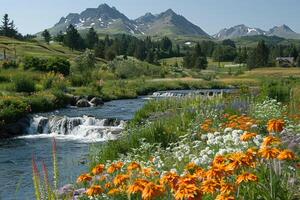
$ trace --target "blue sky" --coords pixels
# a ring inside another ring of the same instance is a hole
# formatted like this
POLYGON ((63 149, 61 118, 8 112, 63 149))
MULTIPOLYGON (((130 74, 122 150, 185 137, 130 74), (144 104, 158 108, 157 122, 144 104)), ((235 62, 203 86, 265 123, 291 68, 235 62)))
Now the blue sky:
POLYGON ((147 12, 159 13, 169 8, 182 15, 195 24, 199 26, 209 34, 214 34, 224 27, 228 27, 239 24, 245 24, 249 26, 268 30, 275 25, 279 25, 286 24, 297 32, 300 32, 300 0, 111 0, 107 1, 99 0, 0 0, 0 16, 7 12, 14 21, 21 33, 35 33, 50 27, 57 23, 61 16, 65 16, 71 12, 80 12, 89 7, 98 7, 99 4, 104 3, 114 6, 120 11, 132 19, 136 18, 147 12))

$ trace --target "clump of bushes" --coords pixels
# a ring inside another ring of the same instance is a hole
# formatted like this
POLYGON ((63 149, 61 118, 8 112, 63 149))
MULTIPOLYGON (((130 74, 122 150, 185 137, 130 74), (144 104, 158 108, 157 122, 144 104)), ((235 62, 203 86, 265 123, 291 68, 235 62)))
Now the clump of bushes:
POLYGON ((21 92, 30 93, 35 92, 35 82, 33 80, 26 76, 22 76, 21 75, 14 77, 13 82, 14 90, 17 92, 21 92))
POLYGON ((2 67, 5 69, 9 69, 10 68, 14 69, 18 68, 18 63, 16 61, 10 60, 12 61, 5 61, 2 63, 2 67))
POLYGON ((0 100, 0 122, 7 123, 15 122, 16 121, 27 114, 30 110, 30 106, 26 102, 19 98, 13 97, 1 97, 0 100))
POLYGON ((48 72, 43 78, 41 83, 44 90, 51 89, 59 90, 61 91, 65 91, 67 87, 66 84, 66 82, 64 76, 60 74, 56 74, 53 72, 48 72))
POLYGON ((30 56, 26 56, 23 61, 24 67, 25 70, 32 69, 38 71, 49 72, 53 71, 53 72, 62 74, 65 76, 69 75, 70 71, 70 62, 67 60, 63 58, 57 58, 59 57, 54 58, 44 59, 36 57, 30 56))

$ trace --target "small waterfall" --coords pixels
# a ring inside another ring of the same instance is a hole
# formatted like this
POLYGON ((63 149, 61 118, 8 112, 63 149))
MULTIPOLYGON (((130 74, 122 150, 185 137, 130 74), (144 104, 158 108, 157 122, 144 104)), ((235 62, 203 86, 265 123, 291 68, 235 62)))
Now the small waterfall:
POLYGON ((234 91, 235 90, 227 89, 206 89, 202 89, 200 90, 185 90, 175 91, 177 90, 171 91, 164 91, 154 92, 151 97, 156 98, 177 97, 194 96, 212 97, 217 96, 221 96, 225 93, 230 93, 234 91))
POLYGON ((77 117, 66 117, 54 116, 48 117, 38 116, 34 116, 31 120, 30 126, 27 128, 25 137, 52 136, 56 136, 73 139, 109 140, 117 139, 120 134, 124 129, 126 123, 127 122, 113 119, 98 119, 94 117, 89 116, 77 117))

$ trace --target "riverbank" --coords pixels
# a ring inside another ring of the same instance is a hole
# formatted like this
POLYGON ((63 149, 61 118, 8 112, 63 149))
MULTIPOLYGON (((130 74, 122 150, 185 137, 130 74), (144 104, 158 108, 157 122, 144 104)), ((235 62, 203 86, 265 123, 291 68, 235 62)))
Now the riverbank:
POLYGON ((0 97, 0 106, 1 110, 0 115, 0 138, 8 138, 20 135, 28 123, 27 115, 40 112, 47 112, 65 107, 68 105, 76 106, 78 101, 82 101, 79 106, 91 106, 91 100, 95 97, 97 105, 102 106, 102 101, 106 102, 119 99, 129 99, 136 98, 141 95, 147 95, 157 91, 173 90, 196 89, 208 89, 231 88, 237 86, 238 82, 236 85, 223 84, 216 82, 211 82, 200 80, 193 80, 155 81, 143 80, 137 79, 139 80, 121 81, 109 81, 104 83, 100 91, 95 91, 88 87, 74 88, 69 88, 68 93, 60 91, 51 91, 37 92, 31 95, 17 96, 4 96, 0 97))
POLYGON ((93 199, 97 200, 102 198, 117 199, 145 199, 146 188, 151 186, 153 197, 176 199, 179 194, 184 198, 190 197, 203 199, 228 198, 234 199, 245 198, 255 200, 260 194, 265 199, 292 199, 299 198, 299 182, 294 180, 299 180, 299 160, 300 146, 296 143, 300 138, 298 131, 299 115, 288 115, 288 107, 274 100, 253 99, 246 96, 237 98, 214 98, 209 100, 198 98, 167 99, 158 101, 151 101, 138 111, 121 138, 116 141, 106 143, 91 149, 90 154, 92 158, 91 169, 77 178, 77 183, 68 191, 83 199, 93 199), (222 191, 225 183, 227 192, 222 191), (279 172, 277 166, 280 162, 281 167, 279 172), (187 186, 191 190, 184 190, 187 186), (272 154, 265 152, 271 150, 272 154), (248 176, 252 179, 243 178, 248 176))

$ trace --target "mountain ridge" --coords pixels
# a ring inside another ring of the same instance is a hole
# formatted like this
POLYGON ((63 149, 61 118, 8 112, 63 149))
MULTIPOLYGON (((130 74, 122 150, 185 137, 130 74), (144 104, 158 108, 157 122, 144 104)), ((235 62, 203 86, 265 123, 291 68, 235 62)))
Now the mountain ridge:
POLYGON ((52 27, 48 29, 50 33, 54 35, 59 33, 60 31, 65 32, 68 26, 72 24, 79 30, 84 30, 89 28, 94 27, 97 32, 102 33, 123 33, 137 35, 176 35, 203 36, 209 38, 210 36, 204 31, 199 27, 188 20, 183 16, 178 14, 171 9, 169 9, 161 13, 155 15, 149 12, 142 16, 136 19, 130 19, 124 14, 118 11, 115 7, 111 7, 106 4, 102 4, 95 8, 88 8, 80 13, 70 13, 64 17, 61 17, 58 23, 57 23, 52 27))
POLYGON ((300 34, 294 31, 288 26, 284 24, 279 26, 275 26, 267 31, 265 31, 261 29, 247 26, 243 24, 241 24, 229 28, 225 28, 219 31, 217 34, 213 35, 214 38, 219 40, 230 39, 241 38, 239 37, 250 36, 262 35, 267 36, 276 36, 281 37, 287 39, 300 39, 300 34))

